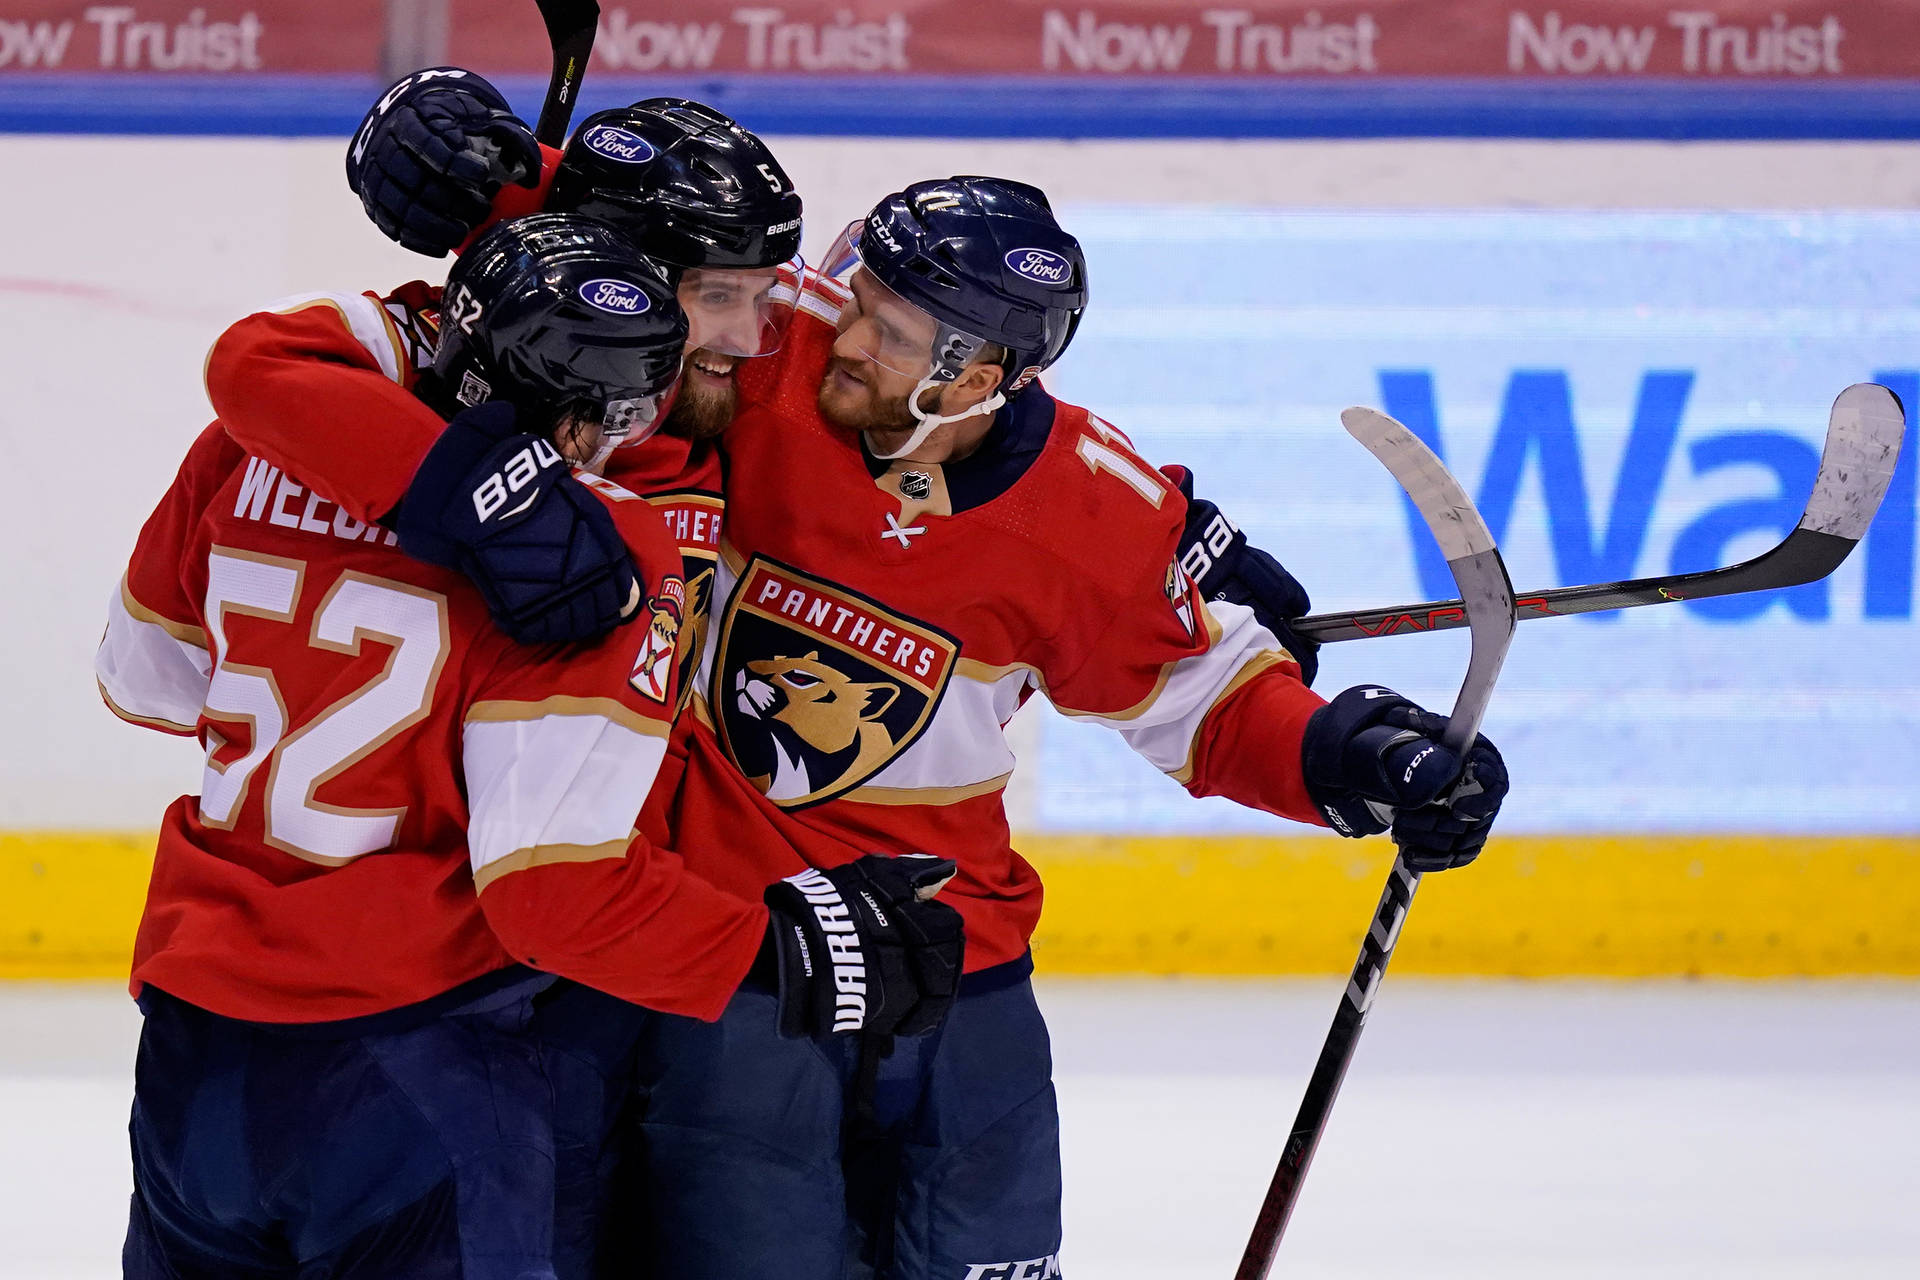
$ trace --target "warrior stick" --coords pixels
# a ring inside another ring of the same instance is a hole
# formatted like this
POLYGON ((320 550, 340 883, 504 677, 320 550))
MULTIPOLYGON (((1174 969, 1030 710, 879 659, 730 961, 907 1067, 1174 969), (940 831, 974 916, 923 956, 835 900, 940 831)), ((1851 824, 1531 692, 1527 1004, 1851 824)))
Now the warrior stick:
POLYGON ((596 0, 536 0, 547 30, 552 50, 552 74, 535 131, 536 139, 544 145, 557 148, 563 145, 575 105, 578 91, 596 36, 600 10, 596 0))
MULTIPOLYGON (((1405 489, 1438 541, 1462 594, 1464 622, 1472 631, 1470 664, 1441 742, 1464 761, 1477 733, 1517 622, 1513 592, 1497 547, 1465 490, 1431 451, 1401 423, 1370 409, 1350 408, 1342 413, 1343 426, 1384 464, 1405 489)), ((1385 971, 1421 878, 1396 857, 1342 1000, 1309 1081, 1306 1092, 1236 1274, 1236 1280, 1265 1280, 1351 1060, 1375 993, 1385 971)))
MULTIPOLYGON (((1812 496, 1796 528, 1775 548, 1742 563, 1706 571, 1538 591, 1517 598, 1520 619, 1535 619, 1777 589, 1819 580, 1838 567, 1864 535, 1889 487, 1904 435, 1904 414, 1898 398, 1885 387, 1869 383, 1850 386, 1836 399, 1812 496)), ((1323 643, 1410 632, 1455 629, 1469 624, 1469 612, 1458 599, 1302 617, 1291 624, 1297 633, 1323 643)))

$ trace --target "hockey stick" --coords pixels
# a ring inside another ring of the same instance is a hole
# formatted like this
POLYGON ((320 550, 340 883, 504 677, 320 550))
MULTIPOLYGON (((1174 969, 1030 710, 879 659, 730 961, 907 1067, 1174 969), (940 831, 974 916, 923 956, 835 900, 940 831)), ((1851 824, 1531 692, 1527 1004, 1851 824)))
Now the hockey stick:
POLYGON ((557 148, 563 145, 575 105, 578 92, 596 36, 600 10, 596 0, 536 0, 547 30, 552 50, 552 74, 534 134, 540 143, 557 148))
MULTIPOLYGON (((1556 588, 1522 595, 1517 602, 1520 619, 1534 619, 1784 588, 1818 580, 1838 568, 1865 533, 1889 487, 1904 435, 1904 413, 1898 398, 1885 387, 1869 383, 1850 386, 1836 399, 1813 492, 1797 527, 1775 548, 1742 563, 1706 571, 1599 584, 1556 588)), ((1423 631, 1448 630, 1468 625, 1469 613, 1458 599, 1302 617, 1291 624, 1296 632, 1321 643, 1423 631)))
MULTIPOLYGON (((1346 429, 1380 459, 1405 489, 1438 541, 1462 594, 1464 621, 1472 630, 1470 663, 1441 743, 1464 759, 1477 733, 1517 622, 1513 592, 1497 547, 1466 492, 1435 455, 1403 425, 1371 409, 1349 408, 1341 414, 1346 429)), ((1265 1280, 1354 1052, 1376 990, 1384 974, 1421 877, 1396 857, 1342 1000, 1313 1071, 1291 1131, 1235 1276, 1237 1280, 1265 1280)))

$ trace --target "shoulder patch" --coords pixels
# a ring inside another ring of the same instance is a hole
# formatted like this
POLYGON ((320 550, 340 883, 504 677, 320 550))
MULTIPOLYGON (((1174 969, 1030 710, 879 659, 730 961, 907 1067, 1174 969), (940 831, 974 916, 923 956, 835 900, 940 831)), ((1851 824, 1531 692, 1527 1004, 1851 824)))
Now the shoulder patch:
POLYGON ((648 600, 645 609, 646 632, 630 677, 631 686, 644 697, 663 706, 669 705, 677 663, 680 631, 686 614, 686 590, 681 578, 670 576, 662 580, 659 590, 648 600))

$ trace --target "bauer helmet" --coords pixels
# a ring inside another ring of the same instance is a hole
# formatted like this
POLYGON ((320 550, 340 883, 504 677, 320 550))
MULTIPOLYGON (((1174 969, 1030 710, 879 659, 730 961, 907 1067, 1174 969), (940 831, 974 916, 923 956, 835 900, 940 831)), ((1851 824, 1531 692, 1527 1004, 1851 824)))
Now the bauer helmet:
POLYGON ((704 308, 699 329, 718 338, 703 338, 703 346, 737 356, 762 355, 779 347, 781 313, 770 304, 771 275, 763 288, 740 290, 738 280, 714 279, 709 272, 772 270, 799 258, 803 205, 786 174, 764 142, 727 116, 702 104, 678 98, 655 98, 588 116, 569 142, 555 177, 546 207, 596 217, 622 229, 649 255, 687 271, 682 298, 689 309, 704 308))
POLYGON ((545 430, 567 418, 598 431, 588 466, 597 465, 616 447, 645 439, 655 431, 678 377, 687 328, 670 271, 646 257, 630 239, 604 223, 572 214, 539 214, 501 223, 483 234, 452 267, 445 290, 433 374, 439 398, 459 408, 498 398, 512 403, 530 430, 545 430))
POLYGON ((864 353, 892 370, 920 380, 909 404, 921 428, 895 456, 904 456, 944 420, 925 414, 919 400, 928 387, 952 381, 990 342, 1006 348, 1005 373, 994 394, 965 414, 992 413, 1061 357, 1074 336, 1088 298, 1085 257, 1077 240, 1060 227, 1042 190, 1029 184, 994 177, 960 176, 918 183, 881 200, 864 219, 847 227, 823 263, 824 274, 844 278, 860 267, 884 289, 934 320, 937 332, 930 351, 905 353, 870 351, 864 353))

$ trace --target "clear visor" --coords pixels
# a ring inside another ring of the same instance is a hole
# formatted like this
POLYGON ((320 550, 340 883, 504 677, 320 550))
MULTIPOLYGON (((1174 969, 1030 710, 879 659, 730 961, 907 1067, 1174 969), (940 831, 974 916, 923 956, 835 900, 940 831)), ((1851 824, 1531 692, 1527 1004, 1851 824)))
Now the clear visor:
POLYGON ((859 250, 864 221, 855 221, 842 232, 822 262, 821 273, 846 285, 855 294, 842 311, 841 332, 850 337, 862 356, 891 371, 919 382, 929 379, 939 382, 951 381, 985 344, 983 339, 949 326, 891 290, 865 264, 859 250))
POLYGON ((573 413, 560 430, 561 450, 573 465, 590 470, 598 468, 616 449, 640 443, 654 434, 674 387, 670 387, 652 395, 607 400, 597 423, 589 414, 573 413))
POLYGON ((805 264, 797 256, 785 265, 760 268, 693 268, 684 272, 676 296, 689 321, 688 351, 701 350, 743 358, 769 354, 780 347, 795 295, 794 286, 805 264))

